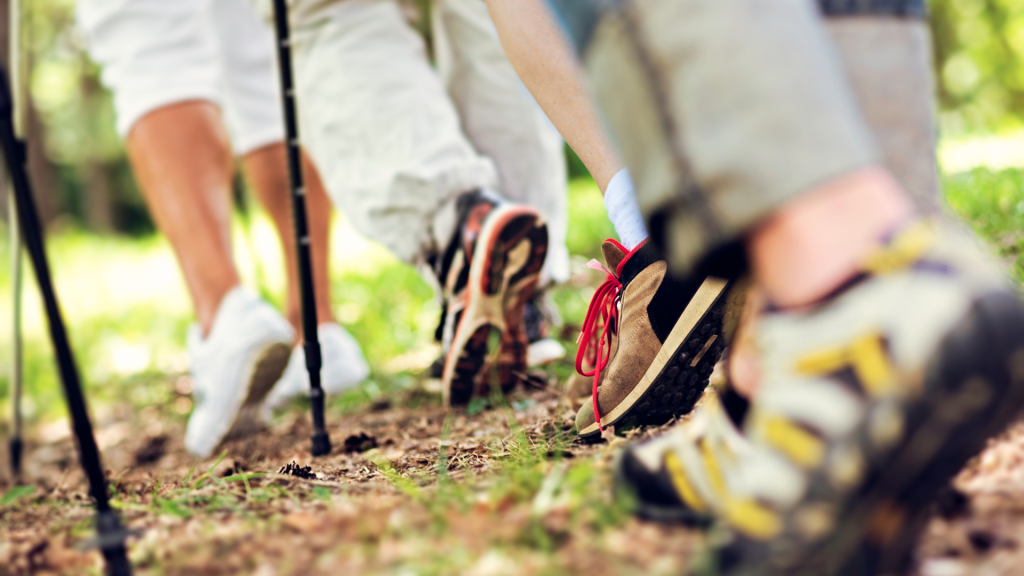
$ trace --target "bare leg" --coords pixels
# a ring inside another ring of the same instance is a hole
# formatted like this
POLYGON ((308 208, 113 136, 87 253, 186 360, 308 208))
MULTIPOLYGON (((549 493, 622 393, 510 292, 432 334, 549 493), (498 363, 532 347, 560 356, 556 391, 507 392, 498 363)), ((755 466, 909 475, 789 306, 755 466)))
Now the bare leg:
POLYGON ((753 397, 758 387, 757 376, 760 372, 758 352, 742 335, 756 319, 765 298, 777 305, 788 307, 807 305, 827 295, 858 272, 864 259, 884 235, 912 216, 914 212, 910 199, 887 171, 881 168, 868 168, 841 177, 821 185, 783 207, 752 235, 747 245, 753 274, 759 285, 748 304, 737 345, 731 353, 731 383, 742 396, 753 397))
MULTIPOLYGON (((855 17, 828 17, 826 21, 867 120, 884 154, 886 166, 909 193, 917 209, 925 213, 937 211, 940 203, 935 163, 933 113, 933 82, 929 65, 930 45, 926 23, 912 19, 864 16, 855 17)), ((740 394, 749 397, 756 388, 756 376, 760 371, 757 349, 742 335, 751 331, 746 325, 730 352, 730 374, 733 385, 740 394)), ((830 284, 842 274, 838 269, 829 271, 830 258, 823 253, 814 258, 826 264, 816 271, 822 274, 805 295, 791 294, 797 302, 830 284)), ((744 324, 752 323, 763 306, 763 293, 755 289, 747 310, 744 315, 744 324)), ((792 224, 792 215, 783 217, 791 223, 778 227, 782 220, 775 220, 764 229, 775 229, 757 243, 763 251, 782 238, 764 241, 792 224)), ((776 269, 775 284, 792 273, 787 269, 776 269)), ((854 210, 871 210, 857 201, 854 210)), ((809 196, 808 203, 829 202, 809 196)), ((848 271, 850 266, 834 262, 848 271)), ((878 186, 872 186, 875 195, 879 193, 878 186)), ((819 245, 812 243, 806 246, 813 249, 819 245)), ((834 247, 820 246, 826 252, 834 247)), ((881 187, 892 187, 879 181, 881 187)))
POLYGON ((230 235, 230 196, 233 158, 218 106, 206 101, 190 101, 162 107, 146 115, 135 124, 127 138, 128 154, 144 197, 158 228, 166 235, 175 251, 194 304, 199 323, 205 334, 209 332, 222 298, 240 282, 232 257, 230 235))
POLYGON ((541 0, 486 0, 489 11, 509 60, 533 96, 566 141, 583 161, 603 193, 612 177, 622 168, 594 106, 592 98, 582 80, 582 71, 573 51, 546 4, 541 0))
MULTIPOLYGON (((259 148, 245 155, 242 160, 245 173, 260 201, 273 220, 282 244, 287 270, 287 293, 285 309, 285 316, 301 337, 301 313, 295 243, 285 150, 283 142, 259 148)), ((303 155, 303 165, 307 196, 307 213, 311 242, 311 254, 318 323, 333 322, 334 318, 330 304, 329 265, 329 233, 331 218, 331 205, 315 166, 309 158, 303 155)))

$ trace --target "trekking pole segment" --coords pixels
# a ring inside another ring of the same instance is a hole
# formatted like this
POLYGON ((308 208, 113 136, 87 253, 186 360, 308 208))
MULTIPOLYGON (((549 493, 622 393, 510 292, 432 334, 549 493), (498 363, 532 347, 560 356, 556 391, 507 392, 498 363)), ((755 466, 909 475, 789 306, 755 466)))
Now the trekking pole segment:
POLYGON ((21 473, 21 460, 23 447, 22 432, 22 416, 21 405, 23 364, 21 309, 22 305, 22 270, 20 233, 13 192, 8 189, 8 217, 10 237, 12 296, 12 358, 10 374, 12 421, 12 430, 8 443, 11 473, 13 478, 18 479, 21 473))
POLYGON ((283 110, 285 122, 287 156, 297 257, 301 302, 305 360, 311 385, 310 396, 313 425, 312 446, 312 456, 321 456, 331 453, 331 445, 324 421, 324 407, 325 395, 320 383, 321 352, 317 331, 318 323, 316 313, 306 206, 306 192, 303 180, 294 94, 288 11, 285 0, 273 0, 273 6, 283 110))
POLYGON ((132 573, 127 559, 124 541, 128 534, 108 499, 107 488, 100 457, 90 421, 85 398, 54 289, 46 256, 42 230, 26 170, 24 146, 14 133, 12 96, 7 80, 6 71, 0 70, 0 145, 9 173, 23 239, 37 279, 49 325, 49 330, 75 437, 78 445, 79 459, 89 483, 89 490, 96 506, 97 547, 101 549, 107 563, 107 573, 113 576, 126 576, 132 573))
MULTIPOLYGON (((22 432, 23 352, 22 341, 22 289, 23 283, 22 246, 14 195, 10 188, 10 179, 6 175, 4 184, 8 189, 8 211, 10 256, 12 291, 12 357, 10 377, 12 420, 11 433, 8 443, 11 473, 14 479, 20 478, 23 447, 22 432)), ((20 68, 20 0, 9 0, 7 8, 8 36, 8 66, 12 73, 12 85, 21 86, 18 81, 22 76, 20 68)), ((16 92, 12 104, 15 116, 15 133, 20 134, 19 123, 23 126, 22 108, 21 104, 22 94, 16 92)))

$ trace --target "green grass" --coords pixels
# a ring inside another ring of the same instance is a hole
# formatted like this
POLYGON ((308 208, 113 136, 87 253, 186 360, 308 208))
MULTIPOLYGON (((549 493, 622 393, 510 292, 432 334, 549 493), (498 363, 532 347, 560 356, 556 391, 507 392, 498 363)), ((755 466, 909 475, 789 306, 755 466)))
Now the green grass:
POLYGON ((994 171, 980 167, 972 171, 949 176, 944 179, 947 202, 952 209, 969 223, 980 236, 990 242, 1012 265, 1012 272, 1017 283, 1024 282, 1024 169, 1012 169, 994 171))
MULTIPOLYGON (((160 236, 133 238, 99 236, 68 228, 48 235, 48 253, 81 371, 94 403, 129 393, 136 404, 172 401, 161 375, 187 372, 184 335, 193 315, 172 251, 160 236)), ((357 237, 350 227, 337 225, 332 236, 332 297, 338 317, 361 343, 373 370, 371 378, 359 388, 331 401, 342 412, 415 388, 415 381, 405 373, 421 367, 438 353, 431 339, 440 312, 430 287, 415 270, 395 260, 384 248, 357 237)), ((944 177, 948 204, 1013 263, 1015 277, 1024 281, 1024 170, 976 170, 944 177)), ((43 315, 31 273, 27 273, 23 308, 25 331, 25 411, 30 421, 44 421, 64 415, 64 409, 43 315)), ((234 235, 239 268, 245 282, 279 306, 284 296, 283 262, 271 225, 261 213, 254 214, 243 227, 241 218, 235 218, 234 235)), ((600 241, 615 235, 593 181, 581 178, 570 183, 568 244, 577 270, 589 258, 600 258, 600 241)), ((552 294, 568 326, 579 326, 585 313, 591 291, 587 286, 565 286, 552 294)), ((10 274, 0 273, 0 349, 9 350, 11 342, 10 274)), ((0 355, 0 414, 8 414, 10 354, 0 355)), ((0 230, 0 253, 8 252, 6 230, 0 230)), ((558 377, 566 378, 571 370, 567 363, 556 368, 558 377)), ((567 342, 572 340, 572 329, 567 329, 567 342)))
MULTIPOLYGON (((449 458, 452 416, 443 423, 438 450, 426 466, 395 465, 381 451, 366 452, 366 465, 378 472, 388 489, 287 480, 265 470, 224 476, 221 461, 160 478, 145 487, 113 478, 110 488, 114 505, 135 521, 158 518, 174 527, 189 522, 193 533, 219 534, 227 524, 244 527, 246 535, 177 543, 171 556, 155 543, 133 547, 135 564, 149 573, 188 573, 200 559, 231 549, 250 572, 253 555, 242 546, 247 538, 274 540, 288 534, 284 520, 299 510, 325 519, 347 506, 359 510, 353 526, 332 525, 339 543, 322 547, 312 535, 306 543, 327 559, 340 562, 362 557, 376 558, 385 542, 400 543, 402 552, 387 566, 388 573, 445 574, 471 572, 486 559, 535 566, 535 574, 557 574, 565 571, 565 548, 598 551, 607 535, 624 532, 629 518, 630 502, 612 498, 608 465, 613 447, 568 459, 571 434, 558 428, 525 430, 518 419, 533 400, 495 395, 469 406, 467 417, 497 419, 507 431, 486 439, 486 471, 474 471, 449 458), (404 521, 383 525, 375 519, 375 499, 398 496, 404 521), (476 542, 465 537, 481 532, 476 542)), ((182 337, 192 315, 170 250, 160 238, 102 238, 67 229, 51 235, 50 252, 80 365, 85 376, 95 412, 112 398, 128 399, 133 406, 172 405, 181 398, 168 383, 167 375, 187 371, 182 337)), ((418 372, 438 353, 431 339, 439 311, 430 288, 414 270, 394 260, 379 246, 353 239, 351 230, 341 226, 334 234, 331 286, 337 314, 364 347, 373 371, 366 383, 329 401, 331 416, 359 411, 376 402, 406 408, 437 405, 437 395, 425 392, 418 372)), ((1024 170, 979 170, 945 177, 948 204, 1011 261, 1018 280, 1024 278, 1021 258, 1024 226, 1024 170)), ((26 303, 26 374, 33 421, 43 422, 64 413, 44 327, 33 295, 26 303)), ((577 270, 588 258, 600 258, 600 241, 614 234, 592 182, 581 180, 571 184, 569 245, 577 270)), ((243 231, 236 226, 239 266, 247 281, 279 305, 283 296, 280 258, 268 222, 257 216, 249 229, 250 241, 238 241, 243 231)), ((80 502, 58 501, 39 494, 34 486, 13 486, 0 496, 0 505, 21 509, 30 506, 68 511, 53 528, 85 538, 90 530, 80 502)), ((554 297, 568 326, 581 323, 595 276, 573 283, 555 290, 554 297)), ((6 414, 8 355, 0 358, 0 409, 6 414)), ((10 278, 0 275, 0 299, 9 299, 10 278)), ((554 370, 563 379, 571 369, 568 359, 554 370)), ((0 334, 0 346, 8 350, 9 334, 0 334)), ((563 334, 571 351, 573 333, 563 334)), ((276 566, 287 573, 288 559, 276 566)))
MULTIPOLYGON (((187 372, 184 336, 193 315, 172 251, 164 239, 155 235, 139 238, 99 236, 74 229, 50 230, 47 247, 61 305, 69 326, 70 337, 90 399, 96 404, 128 394, 137 406, 174 400, 162 375, 187 372)), ((344 223, 333 230, 331 296, 338 317, 362 345, 373 370, 372 377, 359 388, 332 400, 333 407, 345 413, 373 400, 412 388, 414 381, 405 374, 411 367, 418 369, 438 354, 432 339, 440 311, 430 287, 413 268, 395 260, 384 248, 360 238, 344 223)), ((24 359, 24 410, 29 422, 52 420, 65 414, 44 317, 27 259, 23 311, 25 348, 24 359)), ((237 216, 234 223, 234 245, 242 281, 280 307, 284 299, 283 262, 272 226, 263 214, 257 213, 244 220, 237 216)), ((568 240, 570 252, 587 258, 600 257, 600 241, 615 234, 595 185, 587 178, 569 184, 570 229, 568 240)), ((586 310, 588 292, 580 286, 557 290, 554 296, 567 323, 579 325, 586 310)), ((0 350, 11 350, 11 281, 6 264, 0 277, 0 350)), ((0 431, 7 425, 11 355, 1 354, 0 361, 0 431)), ((0 253, 8 254, 7 229, 0 229, 0 253)))

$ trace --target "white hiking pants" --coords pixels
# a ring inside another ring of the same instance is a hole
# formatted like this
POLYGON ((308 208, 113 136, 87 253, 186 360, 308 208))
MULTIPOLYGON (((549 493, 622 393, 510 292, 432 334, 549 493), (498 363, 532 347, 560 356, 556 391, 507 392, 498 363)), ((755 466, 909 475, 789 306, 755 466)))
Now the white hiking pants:
MULTIPOLYGON (((410 28, 397 4, 389 0, 298 1, 291 4, 302 142, 316 162, 332 200, 359 232, 389 247, 403 260, 417 264, 434 250, 443 249, 454 230, 453 197, 475 188, 490 187, 513 200, 536 206, 549 223, 550 245, 544 280, 567 279, 565 169, 560 138, 526 92, 504 54, 481 0, 441 0, 436 3, 433 25, 437 70, 430 65, 421 38, 410 28)), ((284 138, 272 31, 247 0, 79 0, 77 14, 91 57, 103 67, 102 82, 113 91, 119 133, 125 137, 138 119, 157 108, 188 100, 207 100, 221 106, 236 154, 241 155, 284 138)))
MULTIPOLYGON (((359 231, 387 245, 404 260, 414 263, 445 248, 455 229, 454 198, 475 188, 493 188, 509 199, 536 207, 548 221, 551 244, 542 281, 568 278, 568 254, 565 244, 567 223, 565 190, 566 176, 562 140, 525 89, 505 55, 482 0, 434 0, 431 25, 436 64, 434 69, 421 36, 411 26, 396 0, 298 0, 292 3, 292 30, 303 143, 320 168, 329 193, 359 231)), ((264 11, 269 11, 269 2, 262 1, 264 11)))

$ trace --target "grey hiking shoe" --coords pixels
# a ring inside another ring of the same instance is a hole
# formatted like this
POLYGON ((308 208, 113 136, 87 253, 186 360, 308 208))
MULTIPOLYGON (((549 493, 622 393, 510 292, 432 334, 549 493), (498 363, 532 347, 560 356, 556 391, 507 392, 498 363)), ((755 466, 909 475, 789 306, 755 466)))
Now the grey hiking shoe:
POLYGON ((1001 271, 968 236, 939 224, 918 222, 902 230, 865 263, 863 274, 830 298, 807 310, 767 312, 759 318, 753 334, 763 358, 758 395, 746 410, 711 410, 704 419, 686 423, 671 438, 632 447, 620 458, 618 482, 654 508, 659 497, 693 517, 717 517, 726 529, 726 541, 705 558, 708 572, 726 575, 854 575, 903 573, 909 565, 914 544, 929 515, 931 500, 987 441, 1011 423, 1024 405, 1024 307, 1008 286, 1001 271))

